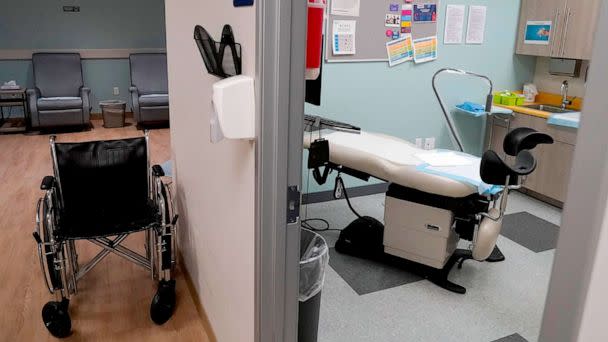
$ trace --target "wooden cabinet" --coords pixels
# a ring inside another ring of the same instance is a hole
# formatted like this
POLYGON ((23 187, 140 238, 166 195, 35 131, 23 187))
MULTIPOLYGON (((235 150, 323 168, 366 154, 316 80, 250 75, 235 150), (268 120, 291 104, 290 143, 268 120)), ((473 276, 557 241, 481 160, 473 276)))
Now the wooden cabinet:
POLYGON ((541 56, 549 56, 556 57, 558 52, 560 43, 559 34, 560 24, 563 18, 565 5, 565 0, 522 0, 520 12, 519 29, 517 44, 517 54, 541 56), (526 27, 528 21, 551 21, 553 24, 551 30, 550 40, 548 45, 532 44, 525 44, 526 27))
POLYGON ((593 40, 598 14, 601 4, 601 0, 522 0, 516 53, 520 54, 560 58, 583 59, 591 59, 593 40), (527 21, 551 21, 552 25, 549 45, 525 44, 527 21))
POLYGON ((559 57, 564 58, 579 59, 583 59, 587 60, 591 59, 595 30, 601 5, 601 0, 568 0, 566 6, 561 48, 559 57))
MULTIPOLYGON (((524 188, 533 192, 532 194, 544 200, 550 200, 555 204, 566 201, 567 189, 576 141, 576 130, 570 128, 548 125, 545 119, 523 114, 515 114, 514 118, 511 122, 511 129, 519 127, 529 127, 548 134, 554 138, 555 142, 551 145, 539 145, 532 152, 537 160, 538 165, 536 170, 532 174, 528 176, 524 184, 524 188)), ((503 156, 503 151, 502 142, 507 133, 507 128, 505 124, 498 120, 492 121, 493 129, 490 144, 491 148, 503 156)))

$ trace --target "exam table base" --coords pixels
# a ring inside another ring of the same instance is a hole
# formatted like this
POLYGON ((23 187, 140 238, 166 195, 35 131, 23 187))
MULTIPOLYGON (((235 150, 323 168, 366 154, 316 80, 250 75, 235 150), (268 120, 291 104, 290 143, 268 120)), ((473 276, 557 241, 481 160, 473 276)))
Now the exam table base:
POLYGON ((445 264, 443 268, 439 269, 393 255, 384 252, 383 240, 384 226, 377 220, 371 217, 364 216, 355 220, 340 232, 340 236, 335 246, 336 251, 340 253, 373 260, 386 264, 394 266, 404 270, 418 275, 430 281, 440 287, 449 291, 460 294, 466 294, 466 288, 448 280, 449 275, 454 266, 458 265, 459 270, 462 266, 463 262, 473 258, 470 250, 460 249, 456 249, 445 264))

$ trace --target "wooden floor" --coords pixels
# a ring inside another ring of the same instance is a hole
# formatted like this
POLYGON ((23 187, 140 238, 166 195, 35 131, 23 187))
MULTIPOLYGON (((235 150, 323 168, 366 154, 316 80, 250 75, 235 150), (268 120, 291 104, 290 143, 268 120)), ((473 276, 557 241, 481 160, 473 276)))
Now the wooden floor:
MULTIPOLYGON (((41 309, 46 302, 54 299, 45 288, 39 265, 35 243, 32 237, 36 201, 42 194, 38 187, 43 176, 52 174, 49 152, 48 135, 17 135, 0 135, 0 341, 56 341, 47 331, 41 320, 41 309)), ((149 318, 150 301, 155 292, 155 283, 151 278, 149 272, 115 255, 111 254, 79 282, 79 293, 72 297, 70 305, 73 333, 66 341, 209 341, 203 325, 185 281, 183 274, 177 271, 177 307, 174 317, 163 326, 156 326, 149 318)), ((93 120, 94 129, 84 132, 57 134, 57 141, 62 142, 120 138, 142 136, 142 131, 136 130, 134 126, 114 129, 104 129, 99 120, 93 120)), ((151 157, 153 163, 161 163, 170 158, 170 137, 168 129, 151 130, 151 157)), ((81 264, 98 252, 99 248, 87 242, 78 242, 77 247, 81 264)), ((143 250, 143 233, 137 233, 125 241, 126 245, 139 251, 143 250)))

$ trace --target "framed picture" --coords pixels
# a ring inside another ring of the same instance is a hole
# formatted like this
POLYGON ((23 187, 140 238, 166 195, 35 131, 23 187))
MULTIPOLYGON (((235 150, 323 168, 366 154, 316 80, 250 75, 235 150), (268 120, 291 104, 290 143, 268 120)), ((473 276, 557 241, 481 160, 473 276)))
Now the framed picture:
POLYGON ((549 45, 552 27, 552 21, 527 21, 525 35, 524 44, 545 45, 549 45))

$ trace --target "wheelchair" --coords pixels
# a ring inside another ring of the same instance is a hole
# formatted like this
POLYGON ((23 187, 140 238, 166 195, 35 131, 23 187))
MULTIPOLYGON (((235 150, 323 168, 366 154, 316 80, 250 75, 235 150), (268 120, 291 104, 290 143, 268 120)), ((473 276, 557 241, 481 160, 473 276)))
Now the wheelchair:
POLYGON ((45 194, 37 201, 34 237, 46 286, 56 300, 46 303, 42 310, 42 318, 46 327, 53 336, 61 338, 71 335, 71 321, 68 309, 70 297, 78 293, 78 281, 111 252, 149 270, 153 279, 158 282, 158 289, 151 302, 150 315, 153 322, 161 326, 173 316, 176 303, 174 272, 177 252, 176 225, 178 218, 173 209, 170 188, 161 180, 165 173, 159 165, 150 166, 149 149, 149 135, 146 131, 144 137, 128 139, 71 143, 55 143, 55 136, 49 137, 54 176, 44 176, 40 188, 45 194), (102 248, 100 252, 84 265, 79 264, 75 240, 86 240, 102 248), (121 245, 128 235, 145 230, 145 256, 121 245))

